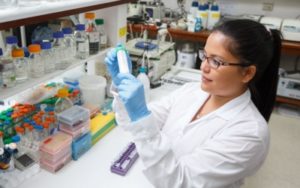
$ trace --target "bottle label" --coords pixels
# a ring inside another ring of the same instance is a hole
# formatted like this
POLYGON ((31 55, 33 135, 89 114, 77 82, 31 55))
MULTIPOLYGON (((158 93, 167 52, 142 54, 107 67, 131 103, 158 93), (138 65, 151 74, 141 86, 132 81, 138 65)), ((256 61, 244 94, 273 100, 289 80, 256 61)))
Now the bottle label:
POLYGON ((89 47, 88 43, 84 42, 80 42, 79 44, 78 42, 78 51, 80 52, 84 52, 88 51, 89 47))
POLYGON ((99 32, 90 32, 89 35, 89 42, 92 43, 99 42, 100 41, 99 36, 100 35, 99 32))

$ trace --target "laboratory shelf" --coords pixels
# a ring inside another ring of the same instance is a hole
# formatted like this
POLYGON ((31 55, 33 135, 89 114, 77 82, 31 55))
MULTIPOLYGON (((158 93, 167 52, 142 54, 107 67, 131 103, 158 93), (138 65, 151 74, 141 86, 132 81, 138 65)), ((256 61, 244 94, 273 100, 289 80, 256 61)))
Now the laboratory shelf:
POLYGON ((58 77, 63 75, 66 72, 73 70, 77 68, 82 68, 82 72, 85 72, 83 64, 84 65, 90 61, 92 61, 100 57, 105 55, 109 49, 104 49, 106 50, 101 51, 97 54, 90 56, 86 59, 82 60, 75 59, 71 59, 73 63, 67 68, 63 70, 57 70, 51 73, 46 74, 43 76, 39 78, 29 78, 26 82, 17 84, 15 87, 11 88, 0 88, 0 101, 5 101, 7 98, 15 96, 29 89, 37 87, 54 79, 58 77))
MULTIPOLYGON (((205 42, 210 33, 210 31, 206 30, 205 30, 198 32, 189 32, 184 30, 169 28, 168 30, 173 40, 189 41, 194 42, 205 42)), ((289 55, 300 55, 300 42, 290 41, 283 40, 282 45, 282 52, 289 55)), ((153 25, 133 24, 128 24, 128 31, 139 32, 140 32, 146 28, 149 32, 150 36, 156 36, 157 32, 157 27, 153 25)))
POLYGON ((41 4, 33 6, 26 6, 24 5, 8 9, 0 10, 0 30, 18 27, 19 26, 28 25, 38 23, 52 19, 76 14, 110 7, 128 3, 134 0, 63 0, 65 1, 51 2, 44 2, 41 4))

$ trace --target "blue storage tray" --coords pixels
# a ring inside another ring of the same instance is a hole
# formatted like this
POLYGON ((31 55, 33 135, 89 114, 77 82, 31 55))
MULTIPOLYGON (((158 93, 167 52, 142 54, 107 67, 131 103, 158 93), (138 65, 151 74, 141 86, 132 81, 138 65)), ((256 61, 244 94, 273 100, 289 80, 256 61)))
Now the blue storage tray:
POLYGON ((92 138, 90 132, 88 132, 80 137, 74 140, 73 139, 72 146, 72 159, 74 160, 78 160, 78 158, 79 158, 91 148, 92 144, 92 138))

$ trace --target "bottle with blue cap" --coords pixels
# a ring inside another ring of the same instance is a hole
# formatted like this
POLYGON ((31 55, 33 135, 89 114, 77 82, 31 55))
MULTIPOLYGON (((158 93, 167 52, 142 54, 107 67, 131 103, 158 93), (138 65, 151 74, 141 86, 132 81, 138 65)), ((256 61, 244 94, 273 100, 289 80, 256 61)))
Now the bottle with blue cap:
POLYGON ((146 73, 147 72, 147 68, 145 66, 141 66, 139 70, 140 73, 138 74, 137 79, 143 84, 144 88, 145 97, 147 104, 150 100, 150 81, 146 73))
POLYGON ((76 43, 73 33, 72 28, 68 27, 64 28, 62 28, 63 34, 64 32, 64 38, 67 49, 66 47, 66 53, 70 55, 68 56, 75 57, 76 53, 76 43))
POLYGON ((45 73, 50 73, 55 71, 55 61, 53 60, 53 56, 54 54, 52 48, 52 44, 49 42, 42 42, 41 45, 42 52, 41 53, 41 58, 43 59, 44 63, 44 69, 45 73))
POLYGON ((217 23, 219 22, 221 15, 219 7, 217 3, 215 1, 211 6, 211 7, 209 11, 208 17, 207 28, 208 30, 212 30, 217 23))
POLYGON ((89 43, 87 35, 85 31, 85 25, 83 24, 77 24, 76 26, 76 30, 74 34, 75 39, 76 43, 76 58, 81 59, 86 59, 89 55, 89 43))
POLYGON ((11 59, 12 59, 12 52, 14 49, 18 49, 19 48, 18 44, 18 40, 16 36, 7 36, 6 39, 6 49, 4 55, 4 57, 11 59))
POLYGON ((62 31, 56 31, 58 32, 54 32, 53 35, 54 40, 52 44, 53 52, 54 50, 54 55, 53 57, 55 62, 55 66, 56 70, 61 70, 66 69, 69 65, 69 61, 67 60, 69 56, 69 54, 65 51, 66 47, 66 45, 64 39, 64 35, 62 31))
POLYGON ((195 18, 197 17, 197 13, 199 4, 198 0, 193 0, 190 8, 190 14, 193 15, 194 19, 195 18))
POLYGON ((197 17, 201 19, 202 24, 202 28, 205 29, 207 28, 208 16, 208 4, 204 2, 201 2, 199 5, 198 10, 197 17))

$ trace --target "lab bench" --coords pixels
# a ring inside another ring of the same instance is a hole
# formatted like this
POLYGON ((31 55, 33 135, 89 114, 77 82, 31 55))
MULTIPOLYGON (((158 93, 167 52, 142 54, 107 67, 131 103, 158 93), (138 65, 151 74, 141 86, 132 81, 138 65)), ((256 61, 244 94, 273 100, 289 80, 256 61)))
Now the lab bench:
MULTIPOLYGON (((210 33, 210 31, 206 30, 205 30, 198 32, 189 32, 184 30, 169 28, 168 30, 173 40, 182 41, 198 42, 205 43, 206 40, 210 33)), ((139 33, 147 28, 148 32, 148 33, 151 37, 155 37, 157 34, 158 28, 154 25, 134 24, 128 23, 127 25, 127 29, 128 31, 132 31, 134 33, 139 33)), ((282 53, 288 55, 300 56, 300 42, 289 41, 283 40, 282 45, 282 53)), ((300 100, 285 97, 279 96, 276 97, 276 102, 281 103, 283 103, 300 107, 300 100)))

